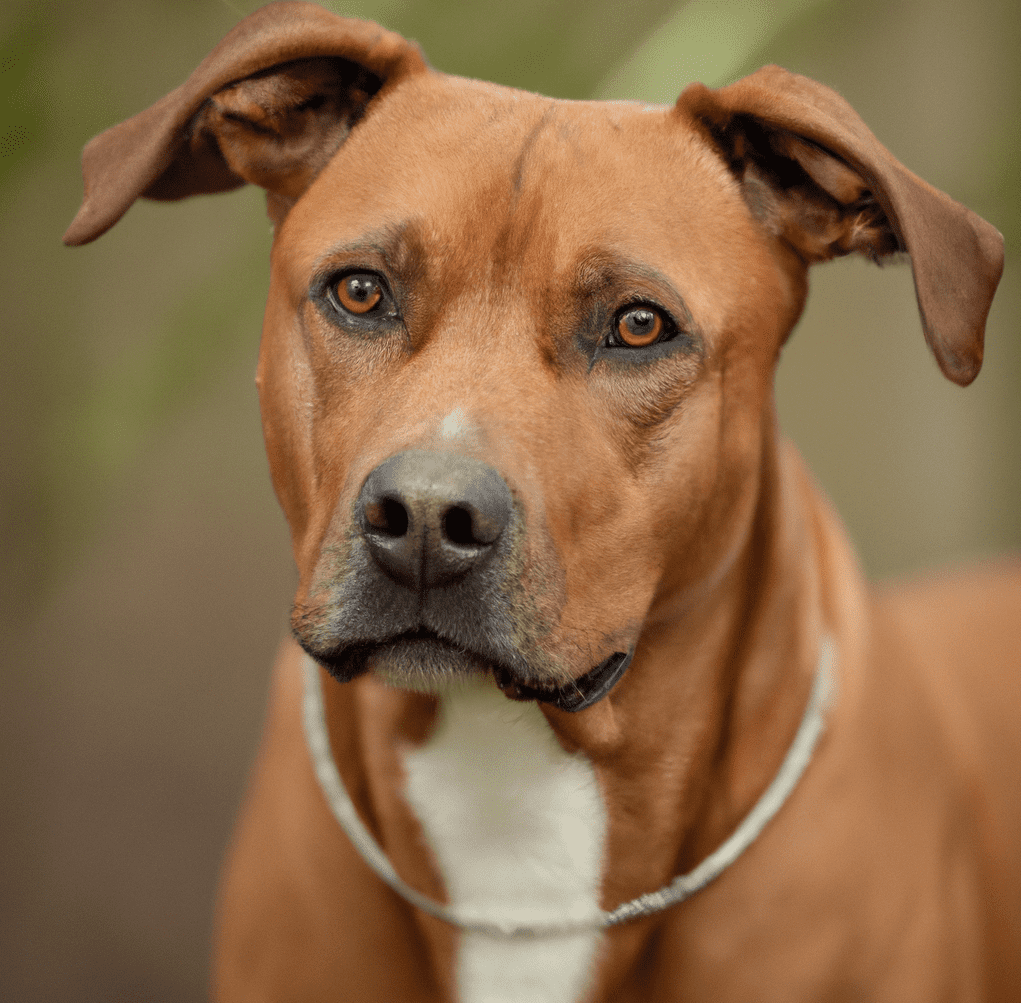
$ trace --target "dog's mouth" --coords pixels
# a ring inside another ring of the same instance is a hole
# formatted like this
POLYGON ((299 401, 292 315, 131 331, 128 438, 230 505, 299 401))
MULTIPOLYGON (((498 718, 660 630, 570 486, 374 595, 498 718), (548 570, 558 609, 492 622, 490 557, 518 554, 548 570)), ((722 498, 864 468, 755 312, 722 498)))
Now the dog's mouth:
POLYGON ((359 652, 362 671, 370 671, 389 684, 401 688, 430 691, 441 688, 452 680, 482 675, 490 671, 490 663, 484 656, 449 641, 427 627, 403 632, 383 642, 363 647, 359 652))
POLYGON ((588 672, 564 685, 544 687, 538 687, 518 682, 508 675, 503 675, 500 669, 493 670, 498 687, 510 698, 523 701, 530 700, 547 703, 569 712, 577 712, 594 704, 606 696, 621 678, 630 664, 633 654, 633 650, 626 652, 615 652, 588 672))
POLYGON ((369 672, 389 685, 399 688, 432 693, 440 692, 456 680, 491 675, 501 691, 512 700, 546 702, 565 711, 576 712, 590 706, 606 696, 623 675, 630 663, 633 651, 614 653, 582 676, 560 685, 538 684, 516 669, 454 643, 428 628, 420 627, 378 642, 354 644, 327 652, 311 651, 303 644, 309 654, 340 681, 348 681, 369 672))

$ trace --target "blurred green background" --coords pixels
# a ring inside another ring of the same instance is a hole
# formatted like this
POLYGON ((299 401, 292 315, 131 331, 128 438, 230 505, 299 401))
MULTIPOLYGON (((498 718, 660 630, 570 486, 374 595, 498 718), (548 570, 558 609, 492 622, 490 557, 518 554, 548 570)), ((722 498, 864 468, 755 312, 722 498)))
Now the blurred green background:
MULTIPOLYGON (((81 196, 78 150, 91 135, 147 106, 179 83, 253 3, 94 0, 79 4, 7 1, 0 15, 0 291, 4 308, 0 344, 0 516, 2 520, 0 766, 0 998, 21 1000, 202 999, 215 877, 257 741, 270 660, 284 627, 293 579, 287 534, 265 471, 253 379, 270 236, 260 192, 254 189, 172 205, 139 204, 99 243, 73 251, 59 244, 81 196)), ((1021 544, 1021 288, 1013 258, 1021 238, 1021 17, 1014 1, 705 0, 688 3, 406 1, 335 4, 337 12, 372 18, 419 40, 436 68, 572 98, 601 97, 672 101, 686 81, 723 83, 775 61, 836 87, 907 166, 994 222, 1007 236, 1008 266, 988 324, 985 370, 967 391, 944 382, 923 344, 908 267, 841 261, 815 270, 809 306, 783 358, 777 384, 782 420, 842 513, 870 576, 887 576, 992 554, 1021 544)))

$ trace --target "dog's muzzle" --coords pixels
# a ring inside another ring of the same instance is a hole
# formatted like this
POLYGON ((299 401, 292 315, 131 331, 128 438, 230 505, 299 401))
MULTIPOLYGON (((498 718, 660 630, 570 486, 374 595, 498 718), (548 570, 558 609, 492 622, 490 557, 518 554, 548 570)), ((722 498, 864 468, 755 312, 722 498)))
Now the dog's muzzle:
POLYGON ((368 475, 353 506, 355 567, 335 597, 332 629, 295 632, 304 649, 343 682, 373 669, 394 685, 430 688, 439 679, 489 671, 501 689, 511 699, 543 701, 569 711, 583 710, 609 692, 630 664, 631 652, 615 652, 581 677, 551 686, 554 670, 535 661, 544 657, 539 648, 523 646, 522 638, 537 627, 528 621, 526 587, 521 576, 524 517, 502 475, 482 461, 458 453, 408 450, 387 458, 368 475))

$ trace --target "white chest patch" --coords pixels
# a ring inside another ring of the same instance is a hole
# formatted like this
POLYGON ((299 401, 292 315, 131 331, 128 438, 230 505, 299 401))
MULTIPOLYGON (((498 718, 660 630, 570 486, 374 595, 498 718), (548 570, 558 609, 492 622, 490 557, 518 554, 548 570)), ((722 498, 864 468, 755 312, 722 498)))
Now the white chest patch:
MULTIPOLYGON (((584 755, 564 752, 541 712, 533 703, 512 703, 487 679, 443 695, 438 725, 428 743, 406 755, 406 799, 421 823, 442 874, 450 905, 493 917, 542 916, 548 919, 597 915, 606 826, 605 811, 594 772, 584 755)), ((590 984, 600 932, 596 929, 563 936, 513 939, 480 933, 462 933, 459 942, 456 979, 462 1003, 577 1003, 590 984)))

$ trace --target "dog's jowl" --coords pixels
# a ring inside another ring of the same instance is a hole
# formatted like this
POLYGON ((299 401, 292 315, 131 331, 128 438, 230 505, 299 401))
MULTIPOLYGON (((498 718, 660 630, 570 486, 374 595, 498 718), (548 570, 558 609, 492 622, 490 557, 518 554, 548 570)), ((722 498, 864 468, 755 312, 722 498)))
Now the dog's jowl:
POLYGON ((1002 239, 991 226, 902 167, 831 89, 772 66, 717 91, 693 84, 670 107, 556 100, 432 71, 414 43, 305 3, 278 3, 245 18, 175 92, 86 146, 84 204, 64 239, 82 245, 109 229, 138 197, 173 199, 254 184, 264 187, 275 236, 257 382, 273 483, 290 525, 299 578, 289 639, 279 655, 264 744, 221 884, 214 969, 216 999, 606 1003, 617 1001, 1019 1000, 1021 992, 1021 569, 1006 563, 879 595, 866 588, 837 518, 775 426, 773 365, 806 300, 808 266, 843 254, 909 255, 925 338, 944 375, 964 386, 980 369, 985 319, 1002 269, 1002 239))

